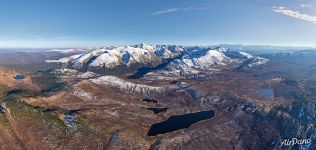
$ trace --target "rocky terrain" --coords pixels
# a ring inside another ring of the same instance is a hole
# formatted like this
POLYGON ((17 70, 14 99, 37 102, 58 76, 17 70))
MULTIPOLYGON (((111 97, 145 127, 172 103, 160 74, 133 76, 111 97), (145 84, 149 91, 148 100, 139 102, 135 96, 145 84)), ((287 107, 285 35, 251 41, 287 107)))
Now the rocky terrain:
MULTIPOLYGON (((1 60, 0 77, 0 96, 1 100, 0 127, 0 149, 155 149, 272 149, 316 149, 316 130, 315 126, 316 102, 316 63, 314 59, 316 52, 312 51, 305 51, 286 53, 263 54, 258 57, 245 52, 231 50, 224 48, 174 46, 170 45, 152 45, 141 44, 132 46, 114 47, 107 47, 85 50, 58 50, 41 52, 50 56, 45 59, 30 59, 22 57, 18 62, 12 62, 1 60), (282 141, 293 138, 302 139, 307 139, 311 142, 304 144, 282 145, 282 141)), ((20 56, 20 53, 11 55, 20 56)), ((42 54, 37 56, 42 58, 42 54)))

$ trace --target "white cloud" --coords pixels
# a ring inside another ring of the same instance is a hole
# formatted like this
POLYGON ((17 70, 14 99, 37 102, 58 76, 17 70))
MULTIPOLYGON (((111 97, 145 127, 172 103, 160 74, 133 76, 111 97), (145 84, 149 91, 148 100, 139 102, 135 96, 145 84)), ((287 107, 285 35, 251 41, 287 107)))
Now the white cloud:
POLYGON ((159 15, 163 14, 170 13, 174 12, 179 11, 179 8, 173 8, 171 9, 164 10, 158 11, 153 13, 152 15, 159 15))
POLYGON ((162 10, 152 13, 153 16, 165 14, 169 13, 173 13, 179 11, 195 10, 199 10, 208 9, 208 7, 188 7, 184 8, 172 8, 170 9, 162 10))
POLYGON ((303 3, 298 5, 303 8, 312 7, 312 4, 305 4, 303 3))
POLYGON ((299 11, 292 10, 286 7, 274 7, 273 11, 279 13, 289 16, 299 19, 311 22, 315 24, 316 24, 316 16, 313 16, 308 14, 302 13, 299 11))
POLYGON ((208 7, 185 7, 187 8, 182 8, 182 10, 201 10, 208 9, 208 7))

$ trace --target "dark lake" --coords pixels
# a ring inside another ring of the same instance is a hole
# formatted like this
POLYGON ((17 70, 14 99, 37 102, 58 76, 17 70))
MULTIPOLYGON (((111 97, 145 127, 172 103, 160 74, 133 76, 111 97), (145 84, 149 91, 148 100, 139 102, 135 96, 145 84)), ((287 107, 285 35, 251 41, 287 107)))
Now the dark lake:
POLYGON ((12 77, 16 80, 23 80, 25 78, 24 75, 20 74, 18 74, 14 77, 12 77))
POLYGON ((168 108, 152 107, 150 108, 146 108, 149 110, 153 111, 155 114, 163 112, 168 110, 168 108))
POLYGON ((145 98, 147 99, 143 99, 144 102, 152 103, 156 103, 159 102, 155 99, 145 98))
POLYGON ((52 112, 53 112, 57 110, 58 109, 46 109, 41 112, 47 112, 45 113, 52 112))
POLYGON ((208 111, 204 111, 193 113, 180 115, 172 116, 165 121, 152 125, 149 131, 148 132, 148 136, 155 136, 159 134, 162 134, 175 131, 178 130, 190 127, 191 125, 200 121, 212 118, 214 115, 214 111, 212 110, 208 111))
POLYGON ((257 92, 258 93, 263 96, 267 98, 273 98, 273 89, 271 88, 264 88, 262 89, 258 89, 257 92))

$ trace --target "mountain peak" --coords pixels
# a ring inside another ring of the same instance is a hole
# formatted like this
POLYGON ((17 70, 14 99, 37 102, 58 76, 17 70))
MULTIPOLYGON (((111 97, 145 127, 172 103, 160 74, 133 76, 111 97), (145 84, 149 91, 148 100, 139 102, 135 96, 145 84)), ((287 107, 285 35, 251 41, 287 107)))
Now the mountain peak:
POLYGON ((100 49, 94 50, 88 53, 60 59, 46 62, 68 63, 73 68, 88 70, 98 72, 104 72, 104 70, 122 68, 124 69, 118 72, 134 71, 139 68, 144 67, 154 67, 168 62, 168 64, 161 70, 172 74, 177 74, 180 72, 193 72, 197 73, 201 72, 209 72, 215 69, 221 68, 232 65, 233 66, 237 66, 244 62, 250 67, 263 64, 268 61, 264 58, 253 56, 247 53, 236 51, 227 50, 227 49, 219 47, 215 48, 194 46, 196 47, 187 47, 171 45, 157 45, 153 46, 142 43, 141 44, 132 46, 116 47, 112 49, 100 49))
POLYGON ((133 46, 136 48, 137 48, 145 49, 150 48, 154 46, 143 43, 140 43, 140 44, 133 46))

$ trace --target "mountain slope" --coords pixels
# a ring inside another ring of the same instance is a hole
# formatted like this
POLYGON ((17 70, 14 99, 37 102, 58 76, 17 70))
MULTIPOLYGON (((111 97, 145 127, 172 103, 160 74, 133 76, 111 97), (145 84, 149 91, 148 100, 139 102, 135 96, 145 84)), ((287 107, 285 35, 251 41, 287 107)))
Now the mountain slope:
POLYGON ((68 64, 70 68, 78 69, 84 71, 91 71, 101 73, 109 74, 113 71, 126 73, 127 72, 134 72, 138 69, 144 67, 152 68, 162 64, 167 63, 160 71, 161 73, 174 74, 195 74, 204 71, 215 71, 227 66, 237 66, 245 62, 248 67, 252 67, 266 63, 269 60, 259 57, 253 56, 247 53, 227 50, 228 49, 218 48, 193 47, 189 47, 170 45, 153 45, 139 44, 139 45, 119 47, 107 47, 91 51, 85 54, 71 56, 71 57, 62 58, 58 60, 51 60, 45 61, 50 63, 55 62, 68 64))
POLYGON ((207 49, 199 49, 190 51, 190 52, 182 57, 183 58, 173 60, 172 62, 167 65, 164 69, 159 72, 163 73, 172 74, 188 75, 197 74, 203 72, 210 73, 226 68, 233 67, 237 67, 244 63, 246 63, 249 68, 254 67, 268 62, 268 60, 264 58, 253 56, 249 54, 244 52, 232 51, 225 49, 221 48, 217 48, 213 49, 209 48, 207 49))

